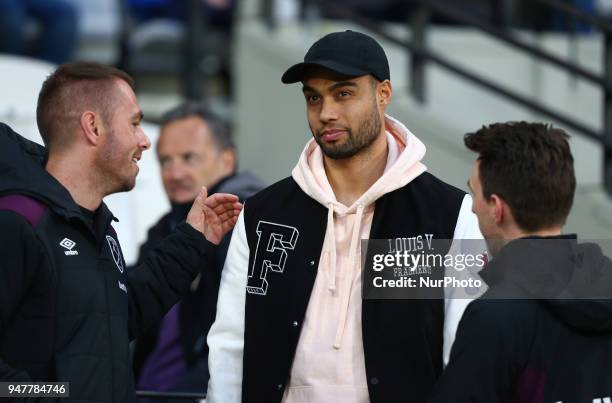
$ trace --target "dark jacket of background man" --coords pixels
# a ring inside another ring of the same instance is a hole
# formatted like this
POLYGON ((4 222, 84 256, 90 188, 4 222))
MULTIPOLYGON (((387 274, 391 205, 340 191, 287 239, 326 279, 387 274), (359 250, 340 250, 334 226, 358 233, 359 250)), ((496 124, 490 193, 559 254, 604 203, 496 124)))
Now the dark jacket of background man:
MULTIPOLYGON (((232 233, 230 231, 211 253, 212 268, 202 266, 199 278, 195 280, 188 294, 182 299, 178 309, 179 338, 187 368, 186 372, 172 390, 181 391, 205 392, 208 379, 208 348, 206 337, 211 326, 215 319, 217 298, 222 271, 232 233)), ((149 252, 159 245, 164 238, 175 231, 177 225, 184 221, 192 203, 178 204, 173 203, 171 211, 162 217, 148 232, 146 241, 140 248, 136 267, 142 263, 149 252)), ((217 193, 228 193, 237 195, 241 202, 263 188, 261 182, 251 172, 241 172, 224 178, 209 190, 209 195, 217 193)), ((133 356, 135 379, 139 378, 146 360, 155 348, 160 338, 160 323, 158 322, 141 337, 136 344, 133 356)))
MULTIPOLYGON (((156 148, 162 182, 172 210, 162 217, 148 232, 146 242, 140 247, 138 264, 167 236, 175 231, 178 224, 185 220, 192 204, 202 186, 206 187, 211 195, 215 193, 229 193, 237 195, 241 202, 263 188, 262 183, 250 172, 237 170, 237 151, 231 135, 231 125, 203 104, 186 102, 166 112, 161 120, 161 128, 156 148)), ((212 267, 202 266, 187 295, 135 343, 134 354, 134 370, 137 389, 142 390, 188 392, 205 392, 209 376, 207 335, 216 315, 217 296, 226 254, 231 236, 230 231, 222 240, 211 256, 212 267)), ((163 402, 175 401, 170 399, 163 402)))
POLYGON ((464 145, 479 155, 473 164, 467 183, 474 201, 472 206, 492 260, 479 273, 490 289, 468 306, 460 322, 449 362, 435 388, 429 403, 609 403, 612 399, 612 261, 602 253, 611 244, 577 243, 577 235, 564 235, 563 230, 572 207, 576 188, 574 162, 567 132, 546 123, 521 121, 490 124, 464 136, 464 145))
POLYGON ((549 402, 554 403, 609 402, 612 397, 612 298, 612 263, 596 244, 578 244, 574 236, 515 240, 506 245, 480 274, 490 288, 482 297, 469 305, 461 321, 449 364, 442 376, 431 402, 481 402, 491 403, 514 402, 549 402))

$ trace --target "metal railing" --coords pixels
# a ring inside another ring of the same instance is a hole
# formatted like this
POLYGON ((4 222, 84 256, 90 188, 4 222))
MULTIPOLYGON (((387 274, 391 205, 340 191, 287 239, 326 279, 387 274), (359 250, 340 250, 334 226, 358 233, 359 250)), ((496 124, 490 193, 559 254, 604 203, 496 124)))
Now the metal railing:
MULTIPOLYGON (((460 4, 451 0, 411 0, 412 10, 408 22, 412 33, 411 39, 399 38, 388 33, 381 24, 357 13, 348 7, 325 0, 305 0, 306 6, 315 6, 332 16, 351 21, 375 33, 389 42, 404 48, 409 52, 410 70, 410 92, 415 99, 421 102, 426 101, 426 66, 431 62, 470 82, 517 104, 556 121, 570 129, 600 144, 604 152, 603 165, 603 183, 608 194, 612 195, 612 25, 608 20, 588 13, 560 0, 531 0, 566 14, 571 18, 584 22, 601 31, 604 39, 603 75, 597 74, 519 39, 509 31, 463 9, 460 4), (565 71, 577 78, 591 83, 603 91, 603 131, 593 128, 528 97, 504 87, 451 61, 442 55, 428 48, 426 42, 426 32, 429 27, 432 15, 438 15, 460 24, 478 29, 484 33, 531 56, 565 71)), ((270 28, 274 30, 275 24, 273 13, 272 0, 262 0, 262 16, 270 28)))

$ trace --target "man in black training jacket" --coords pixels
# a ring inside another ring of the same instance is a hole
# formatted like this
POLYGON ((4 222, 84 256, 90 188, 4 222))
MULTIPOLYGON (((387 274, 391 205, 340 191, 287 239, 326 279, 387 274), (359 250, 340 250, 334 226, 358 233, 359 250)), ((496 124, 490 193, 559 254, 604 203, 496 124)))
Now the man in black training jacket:
POLYGON ((39 96, 37 111, 37 123, 46 147, 42 147, 23 138, 0 123, 0 255, 0 381, 20 382, 43 381, 69 382, 70 402, 132 402, 135 397, 128 343, 162 316, 184 294, 203 265, 210 265, 209 258, 212 248, 234 225, 241 206, 235 196, 219 194, 207 198, 204 188, 194 203, 185 223, 178 225, 176 232, 150 253, 141 266, 128 275, 117 236, 111 224, 115 219, 102 200, 106 195, 133 189, 138 171, 138 159, 151 144, 139 125, 143 116, 134 94, 132 78, 120 70, 92 63, 73 63, 60 66, 44 83, 39 96))

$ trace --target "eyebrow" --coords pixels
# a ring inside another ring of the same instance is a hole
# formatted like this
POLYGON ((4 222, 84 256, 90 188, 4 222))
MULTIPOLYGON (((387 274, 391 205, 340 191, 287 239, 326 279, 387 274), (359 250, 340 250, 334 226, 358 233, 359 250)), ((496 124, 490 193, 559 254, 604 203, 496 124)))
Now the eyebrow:
MULTIPOLYGON (((335 83, 327 88, 328 91, 332 91, 339 88, 346 87, 358 87, 358 86, 355 82, 351 81, 343 81, 335 83)), ((304 83, 302 90, 304 92, 310 92, 319 93, 315 89, 305 84, 304 83)))
POLYGON ((137 118, 140 122, 141 121, 144 119, 144 115, 142 111, 139 111, 133 115, 132 118, 135 119, 137 118))
POLYGON ((349 81, 343 81, 334 84, 327 89, 330 90, 334 90, 343 87, 358 87, 358 86, 355 82, 349 81))

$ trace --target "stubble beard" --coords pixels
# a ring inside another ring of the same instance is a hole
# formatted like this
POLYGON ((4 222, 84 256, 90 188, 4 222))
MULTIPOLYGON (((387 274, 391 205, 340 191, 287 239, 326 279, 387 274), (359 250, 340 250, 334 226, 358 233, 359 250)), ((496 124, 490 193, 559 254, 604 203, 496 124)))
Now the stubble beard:
POLYGON ((135 186, 136 175, 131 175, 131 163, 127 168, 123 168, 125 161, 121 161, 122 155, 117 155, 117 136, 115 132, 110 132, 108 141, 101 152, 101 158, 98 164, 98 170, 99 180, 101 188, 105 189, 104 193, 108 195, 115 193, 124 192, 132 190, 135 186), (130 170, 129 174, 121 170, 125 169, 130 170))
MULTIPOLYGON (((319 132, 313 136, 323 152, 328 158, 335 159, 344 159, 351 158, 370 146, 374 142, 381 132, 381 120, 377 109, 374 104, 369 117, 360 122, 358 129, 354 134, 350 128, 346 128, 347 134, 347 138, 345 142, 341 144, 329 144, 323 141, 319 132)), ((311 132, 315 133, 311 126, 311 132)))

